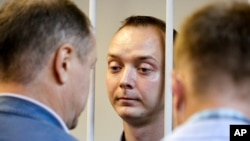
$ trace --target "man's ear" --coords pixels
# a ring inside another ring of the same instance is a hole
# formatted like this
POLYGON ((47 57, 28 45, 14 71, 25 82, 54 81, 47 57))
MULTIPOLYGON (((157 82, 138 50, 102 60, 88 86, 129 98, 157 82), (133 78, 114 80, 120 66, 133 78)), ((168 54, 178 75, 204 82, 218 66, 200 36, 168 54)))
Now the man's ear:
POLYGON ((69 71, 73 54, 73 47, 71 45, 67 44, 65 44, 58 48, 58 49, 55 54, 54 65, 54 70, 56 77, 57 81, 61 84, 64 84, 67 80, 69 76, 69 71))
POLYGON ((180 124, 180 123, 182 120, 182 115, 184 114, 184 110, 186 101, 185 97, 186 98, 185 86, 181 77, 181 76, 174 72, 172 74, 172 83, 173 99, 173 108, 175 124, 176 125, 180 124))

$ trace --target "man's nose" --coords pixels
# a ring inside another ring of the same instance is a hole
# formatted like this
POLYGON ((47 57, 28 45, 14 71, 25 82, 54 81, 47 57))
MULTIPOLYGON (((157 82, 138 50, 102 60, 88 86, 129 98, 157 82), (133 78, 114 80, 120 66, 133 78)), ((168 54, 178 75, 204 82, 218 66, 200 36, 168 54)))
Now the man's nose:
POLYGON ((133 68, 129 67, 128 67, 123 70, 120 82, 120 87, 123 89, 133 89, 136 76, 136 74, 133 68))

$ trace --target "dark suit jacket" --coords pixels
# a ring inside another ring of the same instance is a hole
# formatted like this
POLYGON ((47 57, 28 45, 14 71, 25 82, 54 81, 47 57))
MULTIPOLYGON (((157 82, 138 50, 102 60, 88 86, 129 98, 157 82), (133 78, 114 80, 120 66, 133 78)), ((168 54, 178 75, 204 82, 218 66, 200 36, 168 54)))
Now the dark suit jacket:
POLYGON ((76 141, 76 139, 63 130, 63 128, 57 119, 49 112, 38 105, 25 100, 13 97, 5 96, 1 96, 0 99, 0 141, 76 141))

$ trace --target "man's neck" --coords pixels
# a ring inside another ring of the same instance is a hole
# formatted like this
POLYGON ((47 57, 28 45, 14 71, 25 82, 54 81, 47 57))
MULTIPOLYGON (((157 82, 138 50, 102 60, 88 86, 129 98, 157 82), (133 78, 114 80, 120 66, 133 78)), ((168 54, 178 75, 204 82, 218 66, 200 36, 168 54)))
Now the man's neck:
POLYGON ((164 116, 163 114, 158 116, 158 118, 156 118, 151 122, 146 123, 143 125, 139 126, 135 126, 124 121, 123 125, 124 127, 124 132, 126 140, 127 141, 156 141, 162 139, 164 135, 164 116))
MULTIPOLYGON (((45 105, 55 112, 65 123, 66 120, 62 117, 64 117, 63 114, 62 105, 60 108, 60 102, 58 97, 54 97, 57 96, 53 94, 52 90, 45 89, 50 87, 43 87, 43 83, 40 83, 36 85, 32 85, 35 83, 29 83, 31 84, 24 85, 17 83, 11 82, 13 83, 0 83, 0 96, 2 92, 3 93, 12 93, 22 97, 26 97, 30 99, 32 99, 44 105, 45 105), (57 100, 57 102, 53 102, 56 100, 57 100)), ((48 85, 50 84, 45 84, 48 85)), ((53 86, 52 88, 54 88, 53 86)))

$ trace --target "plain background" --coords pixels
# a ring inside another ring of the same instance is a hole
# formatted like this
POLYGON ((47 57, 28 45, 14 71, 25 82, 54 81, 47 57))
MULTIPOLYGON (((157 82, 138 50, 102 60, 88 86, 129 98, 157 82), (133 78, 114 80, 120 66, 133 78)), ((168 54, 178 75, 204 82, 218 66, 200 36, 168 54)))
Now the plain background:
MULTIPOLYGON (((122 131, 122 121, 117 115, 114 111, 110 104, 108 99, 105 81, 106 70, 107 68, 106 57, 109 43, 116 30, 120 27, 122 20, 129 16, 134 15, 147 15, 156 17, 166 21, 166 0, 97 0, 96 19, 96 33, 98 56, 98 60, 96 65, 95 96, 95 141, 119 141, 120 136, 122 131)), ((216 1, 224 1, 222 0, 174 0, 174 28, 178 31, 184 18, 192 12, 198 8, 208 3, 216 1)), ((86 141, 86 116, 87 106, 79 119, 79 123, 76 129, 72 130, 71 132, 75 137, 81 141, 86 141)), ((88 0, 73 0, 85 13, 87 15, 89 14, 88 10, 89 2, 88 0)), ((0 5, 4 0, 0 0, 0 5)), ((223 0, 228 1, 230 0, 223 0)))

